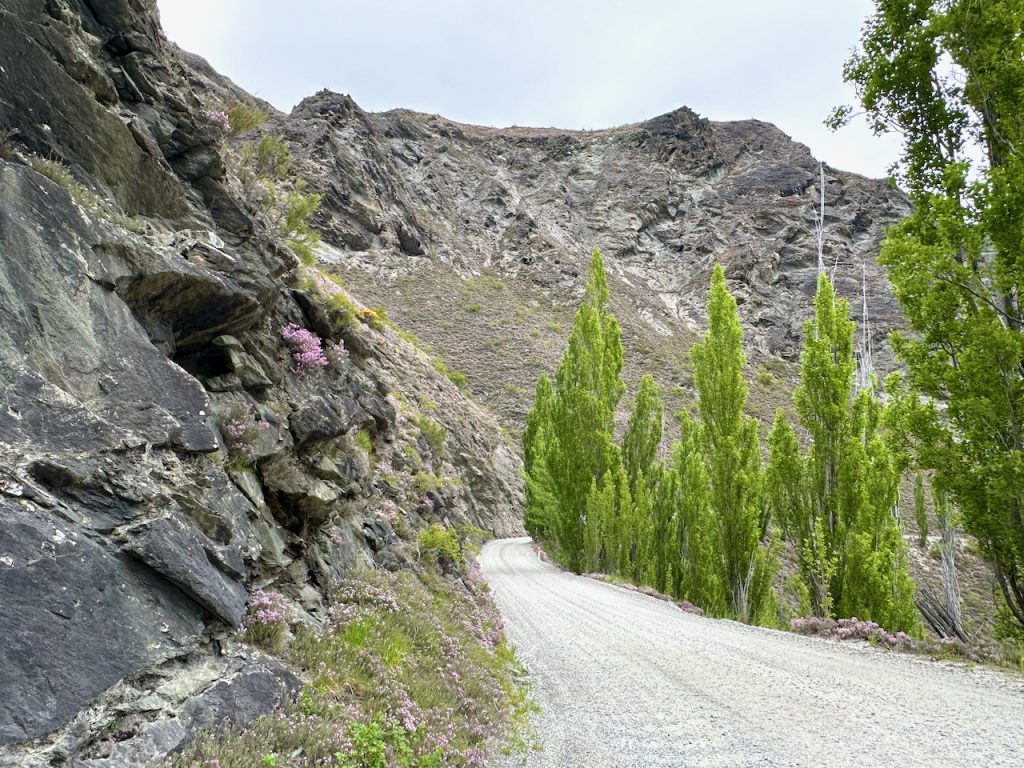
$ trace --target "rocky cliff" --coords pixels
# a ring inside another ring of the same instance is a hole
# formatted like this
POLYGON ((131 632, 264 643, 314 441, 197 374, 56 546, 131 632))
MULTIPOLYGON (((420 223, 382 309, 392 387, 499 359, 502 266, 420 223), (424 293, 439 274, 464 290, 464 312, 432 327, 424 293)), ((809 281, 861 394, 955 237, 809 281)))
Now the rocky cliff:
MULTIPOLYGON (((0 12, 0 766, 141 766, 172 750, 210 723, 250 721, 296 689, 299 682, 277 663, 237 640, 252 590, 281 589, 297 619, 316 624, 323 616, 325 591, 344 572, 362 566, 398 568, 415 558, 416 531, 427 523, 470 524, 503 536, 520 530, 522 494, 517 448, 506 435, 517 430, 537 376, 557 361, 595 245, 606 254, 631 377, 650 370, 666 385, 670 408, 687 407, 693 396, 686 351, 700 331, 710 265, 721 260, 740 303, 752 358, 751 410, 766 418, 785 405, 816 275, 813 215, 821 193, 817 161, 768 123, 713 123, 684 108, 639 124, 603 131, 476 127, 402 110, 368 115, 346 96, 322 91, 286 115, 273 113, 265 126, 229 139, 216 115, 230 101, 259 102, 162 37, 154 0, 7 0, 0 12), (321 196, 318 268, 302 267, 265 200, 253 195, 239 159, 263 136, 290 140, 290 192, 302 177, 321 196), (396 326, 364 304, 385 307, 396 326)), ((908 210, 903 194, 884 183, 825 168, 826 258, 842 293, 858 302, 865 277, 877 346, 900 318, 874 257, 885 227, 908 210)))
MULTIPOLYGON (((403 110, 368 115, 347 97, 324 91, 301 103, 275 127, 291 139, 304 161, 304 173, 325 196, 320 221, 325 240, 338 250, 325 253, 363 300, 384 305, 401 324, 465 372, 472 391, 513 426, 521 421, 539 371, 552 369, 584 282, 591 249, 601 248, 610 273, 616 310, 623 325, 628 370, 638 378, 644 370, 656 374, 681 408, 691 396, 686 350, 703 327, 704 302, 712 263, 721 262, 740 305, 753 367, 764 366, 772 377, 786 379, 799 353, 803 322, 809 317, 817 273, 814 221, 821 194, 819 167, 809 150, 766 122, 711 122, 684 108, 642 123, 601 131, 477 127, 403 110)), ((825 167, 825 259, 839 290, 859 309, 865 276, 874 336, 883 367, 892 363, 885 350, 886 332, 899 323, 899 313, 875 256, 886 227, 909 211, 904 195, 890 184, 825 167)), ((776 380, 752 397, 753 412, 766 418, 789 398, 776 380)))
POLYGON ((15 0, 0 7, 0 274, 0 692, 0 765, 140 766, 182 743, 195 729, 223 720, 246 721, 270 709, 298 683, 281 665, 236 641, 251 590, 271 586, 287 595, 293 615, 315 624, 323 617, 324 589, 350 568, 375 565, 395 568, 415 557, 415 531, 430 521, 476 525, 501 536, 519 531, 521 495, 518 458, 495 422, 388 325, 364 315, 339 287, 299 265, 265 214, 240 194, 227 162, 230 150, 199 95, 216 90, 224 99, 241 92, 162 39, 154 0, 15 0), (320 354, 310 363, 300 357, 312 344, 320 354))

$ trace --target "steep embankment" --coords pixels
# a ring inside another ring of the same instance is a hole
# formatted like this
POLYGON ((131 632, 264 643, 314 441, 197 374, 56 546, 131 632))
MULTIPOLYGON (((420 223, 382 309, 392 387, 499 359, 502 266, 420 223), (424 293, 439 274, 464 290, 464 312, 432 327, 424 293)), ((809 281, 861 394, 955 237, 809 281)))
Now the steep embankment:
POLYGON ((561 571, 540 561, 528 539, 490 542, 484 549, 480 562, 502 612, 510 636, 531 672, 541 715, 537 729, 548 749, 508 760, 500 765, 642 768, 685 765, 744 767, 751 766, 895 765, 928 768, 941 765, 1018 766, 1024 749, 1024 687, 1018 677, 981 668, 967 669, 866 647, 794 635, 686 614, 670 603, 561 571))
POLYGON ((503 535, 519 530, 521 492, 518 459, 496 424, 388 326, 360 321, 337 286, 300 268, 265 213, 240 191, 222 129, 203 111, 218 107, 196 94, 240 95, 238 90, 162 39, 154 0, 18 1, 0 7, 0 301, 0 692, 0 765, 137 765, 178 745, 199 727, 224 719, 244 722, 270 709, 298 683, 280 664, 234 641, 250 589, 271 585, 285 594, 292 617, 315 625, 324 618, 326 589, 351 567, 373 563, 398 568, 416 555, 408 540, 427 522, 471 523, 503 535), (325 348, 344 344, 329 366, 303 366, 281 334, 288 323, 307 330, 306 339, 325 348))

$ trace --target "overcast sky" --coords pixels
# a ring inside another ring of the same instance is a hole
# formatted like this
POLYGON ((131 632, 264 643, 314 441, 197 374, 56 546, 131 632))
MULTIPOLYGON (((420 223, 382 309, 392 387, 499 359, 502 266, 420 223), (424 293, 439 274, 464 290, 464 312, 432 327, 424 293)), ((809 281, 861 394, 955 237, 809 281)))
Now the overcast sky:
POLYGON ((841 69, 873 5, 870 0, 645 0, 641 2, 554 0, 371 0, 158 0, 167 37, 204 58, 243 87, 286 111, 304 97, 324 88, 350 94, 364 108, 376 112, 400 106, 474 124, 602 128, 644 120, 684 105, 713 120, 756 118, 773 122, 830 165, 876 177, 885 175, 899 148, 894 137, 874 137, 861 121, 833 134, 821 124, 833 105, 856 102, 851 88, 842 82, 841 69))

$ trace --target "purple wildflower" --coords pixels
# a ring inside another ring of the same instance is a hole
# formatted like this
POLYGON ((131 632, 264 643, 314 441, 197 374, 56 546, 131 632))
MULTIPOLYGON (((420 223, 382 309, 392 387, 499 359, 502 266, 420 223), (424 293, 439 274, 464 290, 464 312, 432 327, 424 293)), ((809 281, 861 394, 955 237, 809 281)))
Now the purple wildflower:
POLYGON ((227 133, 231 130, 230 120, 227 114, 223 111, 207 109, 203 109, 200 114, 206 122, 220 129, 222 132, 227 133))
POLYGON ((327 366, 329 362, 324 353, 320 337, 308 330, 291 323, 281 326, 280 331, 282 338, 291 351, 292 357, 295 364, 293 371, 300 375, 319 370, 327 366))

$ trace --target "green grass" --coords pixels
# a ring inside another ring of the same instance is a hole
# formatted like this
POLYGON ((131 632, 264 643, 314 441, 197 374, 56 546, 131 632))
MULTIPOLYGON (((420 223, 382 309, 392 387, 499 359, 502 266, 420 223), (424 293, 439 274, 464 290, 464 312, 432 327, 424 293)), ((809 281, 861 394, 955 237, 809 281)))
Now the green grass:
POLYGON ((234 137, 263 125, 267 120, 269 116, 266 111, 240 101, 236 101, 226 106, 224 110, 229 119, 230 125, 229 136, 234 137))
POLYGON ((468 394, 468 381, 466 375, 459 371, 450 369, 446 362, 441 357, 433 357, 431 361, 435 370, 442 374, 458 387, 464 393, 468 394))
POLYGON ((141 219, 126 216, 111 203, 105 201, 75 179, 68 167, 59 162, 33 155, 28 159, 32 168, 66 190, 75 203, 115 225, 136 233, 145 231, 145 224, 141 219))
POLYGON ((354 441, 357 447, 364 451, 368 455, 372 456, 374 449, 371 434, 367 428, 362 428, 354 435, 354 441))
POLYGON ((302 624, 281 659, 307 682, 297 701, 239 731, 220 729, 201 736, 164 764, 175 768, 215 765, 224 768, 329 766, 333 768, 437 768, 476 765, 483 754, 534 747, 529 721, 535 708, 519 679, 521 668, 502 634, 499 616, 478 571, 469 567, 457 578, 445 577, 436 566, 436 544, 450 557, 465 558, 469 553, 451 531, 438 526, 425 531, 423 542, 432 554, 418 572, 370 572, 342 583, 335 592, 328 625, 321 632, 302 624))
POLYGON ((425 496, 427 493, 441 491, 456 485, 455 481, 446 476, 442 476, 432 472, 421 472, 413 474, 413 484, 418 493, 425 496))
POLYGON ((421 433, 428 441, 433 449, 435 454, 439 456, 443 453, 448 435, 447 429, 432 418, 424 414, 418 414, 416 417, 416 423, 421 433))

